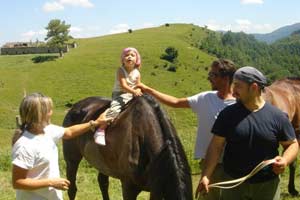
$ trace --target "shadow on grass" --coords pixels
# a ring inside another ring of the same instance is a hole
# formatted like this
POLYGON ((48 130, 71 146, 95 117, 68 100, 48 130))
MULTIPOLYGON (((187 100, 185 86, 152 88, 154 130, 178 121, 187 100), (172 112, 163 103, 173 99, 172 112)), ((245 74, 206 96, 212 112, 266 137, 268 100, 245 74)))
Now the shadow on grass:
POLYGON ((34 63, 41 63, 45 62, 52 61, 56 60, 59 56, 55 55, 48 55, 46 56, 37 56, 31 59, 33 62, 34 63))

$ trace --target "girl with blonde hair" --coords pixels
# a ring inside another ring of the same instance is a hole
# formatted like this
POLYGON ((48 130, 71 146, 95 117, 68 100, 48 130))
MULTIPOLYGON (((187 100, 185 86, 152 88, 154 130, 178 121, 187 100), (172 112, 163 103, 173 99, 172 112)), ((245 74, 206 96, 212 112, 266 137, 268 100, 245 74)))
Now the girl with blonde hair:
POLYGON ((95 120, 90 122, 72 126, 67 128, 51 124, 51 120, 53 105, 51 98, 38 93, 34 93, 24 97, 20 105, 19 109, 21 121, 20 129, 16 131, 16 135, 18 135, 13 142, 12 155, 12 183, 15 190, 16 188, 16 200, 40 200, 44 199, 59 200, 63 199, 61 190, 67 190, 70 183, 66 178, 60 178, 58 159, 58 150, 56 144, 60 138, 69 139, 80 135, 89 131, 89 130, 106 123, 105 113, 95 120))

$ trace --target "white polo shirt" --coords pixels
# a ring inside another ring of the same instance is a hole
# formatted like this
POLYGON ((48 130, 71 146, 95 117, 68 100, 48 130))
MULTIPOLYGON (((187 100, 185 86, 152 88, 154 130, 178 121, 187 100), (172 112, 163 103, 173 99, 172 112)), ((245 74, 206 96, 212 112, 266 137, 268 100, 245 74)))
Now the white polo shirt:
POLYGON ((191 108, 197 115, 198 122, 197 135, 194 154, 194 159, 201 159, 205 158, 206 152, 210 142, 213 135, 211 132, 212 127, 219 113, 227 106, 237 102, 233 99, 226 100, 220 99, 217 95, 217 91, 206 91, 208 92, 203 92, 187 98, 191 108))

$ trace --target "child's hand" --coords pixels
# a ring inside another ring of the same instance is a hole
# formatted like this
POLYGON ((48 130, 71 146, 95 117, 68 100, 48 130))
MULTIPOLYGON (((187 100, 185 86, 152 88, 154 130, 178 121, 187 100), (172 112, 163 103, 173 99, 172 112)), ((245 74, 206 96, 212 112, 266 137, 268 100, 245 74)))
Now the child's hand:
POLYGON ((132 95, 137 96, 142 96, 143 94, 140 88, 136 88, 138 89, 134 89, 134 94, 132 95))

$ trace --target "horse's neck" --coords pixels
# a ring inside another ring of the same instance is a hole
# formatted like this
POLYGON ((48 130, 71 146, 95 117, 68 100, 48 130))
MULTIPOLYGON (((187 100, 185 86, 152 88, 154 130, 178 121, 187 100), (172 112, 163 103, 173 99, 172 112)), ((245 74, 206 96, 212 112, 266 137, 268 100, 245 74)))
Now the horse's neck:
POLYGON ((270 88, 266 87, 263 93, 262 94, 262 98, 263 96, 264 100, 270 103, 274 102, 273 101, 273 96, 272 92, 270 88))

